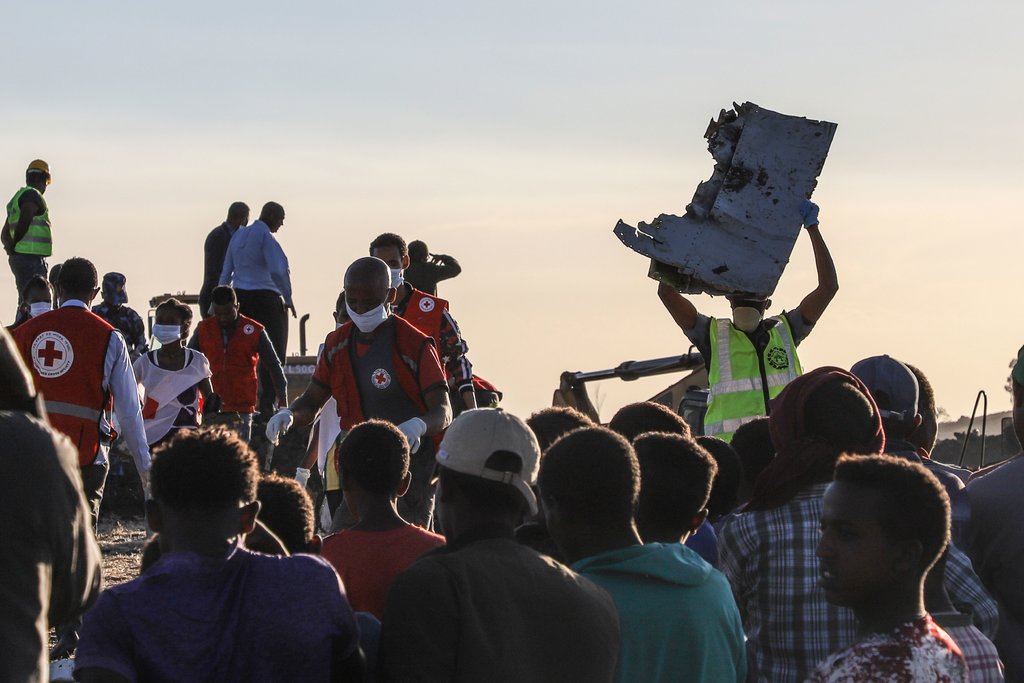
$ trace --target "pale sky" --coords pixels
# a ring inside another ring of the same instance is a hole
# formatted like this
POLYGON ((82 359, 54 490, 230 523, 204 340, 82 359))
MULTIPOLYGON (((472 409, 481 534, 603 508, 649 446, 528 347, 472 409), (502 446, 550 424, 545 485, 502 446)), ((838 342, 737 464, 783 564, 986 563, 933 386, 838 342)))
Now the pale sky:
MULTIPOLYGON (((54 227, 55 262, 77 255, 126 274, 131 302, 143 315, 150 295, 198 290, 202 279, 202 242, 233 200, 247 201, 255 214, 268 199, 284 204, 288 220, 278 236, 291 261, 296 307, 309 314, 312 347, 334 326, 329 316, 346 267, 380 231, 393 231, 459 258, 465 273, 439 287, 468 340, 475 369, 506 392, 506 408, 524 415, 548 404, 561 370, 593 370, 683 352, 688 344, 659 304, 644 258, 622 246, 611 232, 619 217, 630 223, 681 211, 713 166, 702 136, 708 120, 736 100, 840 125, 813 200, 821 206, 821 229, 837 264, 842 291, 800 350, 804 367, 850 364, 884 352, 921 367, 937 387, 938 403, 955 416, 969 412, 978 388, 988 391, 992 411, 1007 408, 1006 365, 1024 340, 1019 304, 1011 295, 1024 226, 1017 202, 1024 175, 1019 27, 1024 24, 1024 4, 1013 2, 775 2, 771 3, 589 2, 306 3, 230 2, 137 2, 16 4, 5 12, 5 105, 0 111, 0 192, 14 195, 32 158, 50 161, 54 182, 47 195, 54 227)), ((775 311, 794 306, 814 285, 813 260, 803 235, 774 297, 775 311)), ((673 380, 665 377, 630 384, 602 382, 603 418, 628 401, 645 399, 673 380)), ((12 275, 0 280, 0 319, 9 324, 16 303, 12 275)), ((701 296, 695 302, 706 314, 727 314, 725 300, 701 296)), ((298 353, 298 329, 293 327, 289 352, 298 353)))

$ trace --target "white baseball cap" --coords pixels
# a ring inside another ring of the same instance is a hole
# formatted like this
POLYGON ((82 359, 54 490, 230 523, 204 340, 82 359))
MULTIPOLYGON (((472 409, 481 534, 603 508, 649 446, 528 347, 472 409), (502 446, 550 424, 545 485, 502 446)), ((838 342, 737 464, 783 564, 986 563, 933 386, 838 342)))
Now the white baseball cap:
POLYGON ((458 416, 447 430, 436 455, 436 461, 442 466, 455 471, 493 481, 501 482, 515 487, 527 501, 532 514, 538 514, 537 499, 531 487, 536 483, 541 454, 537 440, 532 431, 523 420, 500 409, 475 409, 464 412, 458 416), (488 459, 497 452, 508 452, 518 456, 522 464, 519 472, 503 471, 487 467, 488 459))

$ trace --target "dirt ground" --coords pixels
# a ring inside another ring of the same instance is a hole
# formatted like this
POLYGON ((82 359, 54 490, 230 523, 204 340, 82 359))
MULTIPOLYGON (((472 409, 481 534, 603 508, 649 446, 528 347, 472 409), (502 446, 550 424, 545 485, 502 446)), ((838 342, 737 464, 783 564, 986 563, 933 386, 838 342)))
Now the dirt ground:
POLYGON ((103 587, 108 587, 133 579, 138 575, 142 547, 147 535, 145 528, 145 521, 143 517, 126 517, 107 515, 100 518, 98 538, 102 551, 103 587))

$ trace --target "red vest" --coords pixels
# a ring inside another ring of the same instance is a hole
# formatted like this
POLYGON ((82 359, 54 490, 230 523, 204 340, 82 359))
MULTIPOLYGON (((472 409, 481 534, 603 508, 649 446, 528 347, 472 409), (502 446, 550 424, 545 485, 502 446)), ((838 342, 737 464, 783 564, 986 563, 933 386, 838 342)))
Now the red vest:
POLYGON ((440 342, 440 332, 445 312, 449 305, 447 301, 427 294, 417 289, 413 288, 411 293, 400 316, 424 334, 431 337, 440 356, 441 349, 436 347, 440 342))
POLYGON ((214 316, 207 317, 197 326, 199 350, 208 358, 211 368, 213 389, 221 398, 223 412, 255 413, 258 388, 257 368, 259 359, 259 344, 264 328, 259 322, 243 315, 239 315, 235 328, 225 348, 220 324, 214 316))
MULTIPOLYGON (((356 343, 353 339, 354 325, 349 321, 326 338, 322 357, 331 364, 330 385, 331 392, 337 403, 337 411, 341 429, 347 431, 367 418, 363 414, 359 390, 352 365, 350 344, 356 343)), ((393 370, 402 389, 423 412, 427 410, 418 381, 418 366, 426 345, 432 344, 432 340, 400 317, 394 316, 394 330, 395 336, 393 370)))
POLYGON ((106 353, 114 327, 85 308, 64 307, 26 321, 12 333, 27 366, 31 369, 36 390, 43 396, 51 425, 69 437, 78 450, 80 467, 90 464, 95 460, 101 445, 110 443, 110 436, 101 429, 105 412, 110 412, 112 405, 110 393, 102 388, 106 353))

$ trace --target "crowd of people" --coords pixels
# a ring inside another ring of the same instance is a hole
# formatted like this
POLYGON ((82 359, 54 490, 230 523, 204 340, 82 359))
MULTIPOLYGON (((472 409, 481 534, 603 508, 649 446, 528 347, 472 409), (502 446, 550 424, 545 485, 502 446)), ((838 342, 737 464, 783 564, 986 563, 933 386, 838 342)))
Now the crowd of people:
MULTIPOLYGON (((1014 523, 1024 455, 975 473, 931 460, 937 433, 935 395, 922 371, 887 355, 866 358, 849 368, 804 369, 795 352, 839 289, 835 268, 819 231, 817 207, 807 201, 799 210, 813 246, 819 285, 792 311, 766 319, 768 300, 734 296, 732 319, 714 320, 665 284, 658 295, 707 365, 712 398, 703 424, 690 424, 670 407, 646 401, 623 407, 604 426, 596 413, 568 406, 541 408, 524 420, 499 408, 500 391, 474 373, 467 342, 435 284, 460 272, 459 263, 393 233, 379 234, 346 270, 334 313, 337 326, 323 342, 309 386, 290 402, 282 365, 292 301, 288 260, 274 236, 284 223, 284 207, 269 201, 251 225, 248 206, 237 201, 206 241, 204 282, 194 334, 192 307, 172 297, 155 307, 151 349, 139 315, 127 307, 126 278, 76 256, 47 272, 52 240, 44 195, 50 166, 35 160, 9 207, 4 236, 19 293, 18 317, 0 341, 0 459, 9 464, 1 481, 0 680, 46 681, 49 628, 56 628, 55 658, 74 653, 74 677, 81 681, 438 681, 979 682, 1024 680, 1024 532, 1014 523), (144 488, 148 532, 137 579, 101 589, 100 553, 95 534, 114 439, 123 438, 144 488), (292 477, 265 471, 251 445, 256 424, 271 443, 309 426, 308 449, 292 477), (327 519, 321 517, 306 486, 314 468, 324 483, 327 519)), ((1016 435, 1024 442, 1024 347, 1011 377, 1016 435)))

